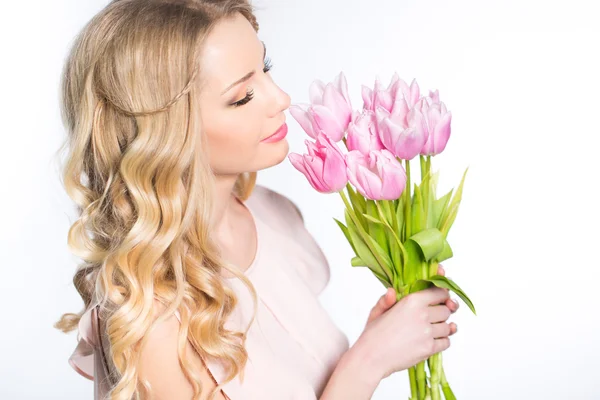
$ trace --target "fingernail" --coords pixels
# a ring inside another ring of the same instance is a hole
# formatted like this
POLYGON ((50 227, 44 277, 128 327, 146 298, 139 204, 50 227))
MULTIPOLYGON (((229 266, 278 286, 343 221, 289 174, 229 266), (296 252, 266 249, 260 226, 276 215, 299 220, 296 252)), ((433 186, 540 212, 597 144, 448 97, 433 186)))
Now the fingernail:
POLYGON ((459 307, 459 304, 457 300, 456 299, 452 299, 452 301, 457 305, 455 306, 459 307))

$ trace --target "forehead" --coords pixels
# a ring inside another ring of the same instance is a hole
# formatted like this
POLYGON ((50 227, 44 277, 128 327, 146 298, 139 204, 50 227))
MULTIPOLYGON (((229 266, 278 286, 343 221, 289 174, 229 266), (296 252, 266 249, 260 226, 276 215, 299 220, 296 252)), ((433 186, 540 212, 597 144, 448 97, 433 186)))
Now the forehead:
POLYGON ((219 95, 225 88, 251 71, 258 62, 262 60, 263 46, 250 22, 239 13, 234 17, 224 19, 218 22, 206 39, 199 60, 203 90, 213 91, 219 95))

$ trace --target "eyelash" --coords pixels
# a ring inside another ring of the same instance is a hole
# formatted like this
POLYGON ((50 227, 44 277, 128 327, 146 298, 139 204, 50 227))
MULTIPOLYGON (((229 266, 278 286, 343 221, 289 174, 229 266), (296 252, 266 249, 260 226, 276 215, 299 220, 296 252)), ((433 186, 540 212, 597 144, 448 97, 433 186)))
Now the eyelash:
MULTIPOLYGON (((243 105, 247 103, 251 100, 252 100, 254 92, 251 88, 247 93, 246 97, 232 104, 234 107, 238 107, 243 105)), ((273 67, 270 58, 266 58, 264 64, 263 72, 266 73, 270 71, 273 67)))

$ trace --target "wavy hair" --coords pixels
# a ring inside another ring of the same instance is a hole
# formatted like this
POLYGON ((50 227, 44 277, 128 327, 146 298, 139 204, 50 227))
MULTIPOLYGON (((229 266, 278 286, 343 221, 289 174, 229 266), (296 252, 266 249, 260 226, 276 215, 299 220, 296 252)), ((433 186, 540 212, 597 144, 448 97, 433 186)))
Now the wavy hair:
MULTIPOLYGON (((244 274, 224 261, 211 237, 214 184, 198 110, 198 94, 202 86, 199 58, 205 38, 219 21, 240 13, 259 31, 253 7, 247 0, 113 0, 88 22, 74 40, 65 63, 61 79, 61 116, 68 136, 58 151, 67 151, 61 170, 61 182, 77 208, 77 218, 68 231, 69 250, 81 260, 72 282, 85 303, 82 313, 65 313, 54 326, 65 333, 76 329, 81 317, 94 298, 100 299, 100 319, 105 322, 110 356, 111 400, 139 399, 142 392, 151 392, 149 383, 140 379, 138 369, 140 353, 150 330, 178 310, 182 321, 179 331, 178 355, 183 371, 193 387, 195 398, 199 398, 202 391, 200 376, 186 357, 185 348, 188 339, 201 357, 215 357, 223 362, 228 375, 210 394, 210 400, 239 373, 242 379, 248 356, 245 347, 247 332, 256 315, 257 299, 254 287, 244 274), (244 332, 227 331, 223 326, 237 303, 237 298, 220 273, 227 269, 248 287, 254 300, 255 314, 244 332), (157 319, 153 313, 154 299, 160 300, 167 307, 157 319)), ((240 174, 234 188, 234 195, 244 201, 254 188, 257 172, 240 174)))

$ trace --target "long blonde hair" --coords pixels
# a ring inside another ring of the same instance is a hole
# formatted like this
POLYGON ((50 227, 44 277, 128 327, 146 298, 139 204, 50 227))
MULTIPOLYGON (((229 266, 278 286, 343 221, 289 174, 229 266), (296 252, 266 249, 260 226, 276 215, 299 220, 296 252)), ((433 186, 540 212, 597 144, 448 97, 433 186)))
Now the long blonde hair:
MULTIPOLYGON (((72 282, 85 303, 82 313, 65 313, 54 326, 66 333, 76 329, 82 314, 95 298, 101 299, 100 312, 110 345, 111 383, 110 399, 128 400, 150 390, 148 382, 141 382, 138 372, 139 350, 144 346, 149 330, 179 310, 182 320, 178 343, 178 355, 185 374, 193 387, 195 398, 201 398, 200 371, 195 371, 184 352, 187 339, 202 357, 213 357, 222 361, 229 374, 211 393, 211 400, 225 384, 243 372, 248 356, 245 348, 246 332, 226 331, 224 324, 236 305, 237 298, 220 273, 224 268, 245 283, 253 296, 256 316, 257 297, 253 285, 242 273, 224 262, 210 234, 214 187, 214 176, 209 165, 198 109, 198 93, 201 89, 199 59, 204 40, 218 22, 239 12, 258 30, 254 9, 247 0, 114 0, 90 20, 76 38, 65 62, 61 83, 61 114, 68 137, 59 151, 67 150, 61 178, 66 191, 77 207, 78 217, 68 232, 68 248, 82 260, 72 282), (152 318, 154 297, 168 306, 159 319, 152 318)), ((233 193, 242 200, 247 199, 255 184, 256 172, 240 174, 233 193)))

